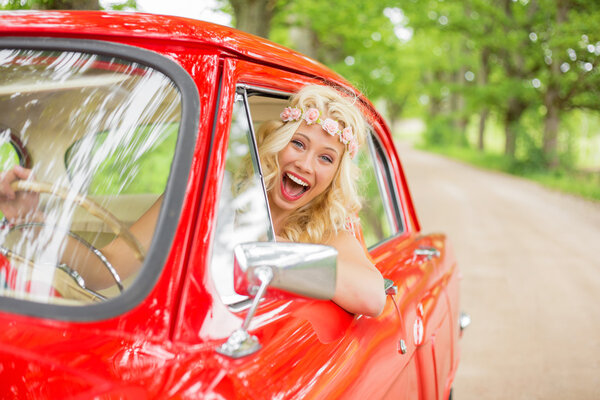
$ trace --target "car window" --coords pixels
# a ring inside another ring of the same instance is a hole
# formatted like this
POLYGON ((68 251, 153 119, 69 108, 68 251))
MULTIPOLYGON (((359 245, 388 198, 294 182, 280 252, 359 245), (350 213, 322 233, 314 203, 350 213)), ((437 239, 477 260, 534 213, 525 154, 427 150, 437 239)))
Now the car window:
MULTIPOLYGON (((29 182, 28 190, 41 193, 28 207, 27 212, 12 220, 4 219, 0 236, 0 295, 45 303, 81 305, 104 301, 117 296, 131 285, 140 269, 126 276, 118 275, 119 266, 110 265, 101 250, 118 237, 123 238, 126 232, 161 196, 165 189, 173 159, 182 110, 180 92, 170 79, 161 72, 135 62, 114 57, 82 52, 20 49, 0 49, 0 169, 5 172, 17 164, 32 168, 34 182, 29 182), (102 269, 93 276, 91 270, 99 261, 102 269)), ((134 242, 123 251, 132 252, 141 261, 146 251, 136 247, 134 242)))
MULTIPOLYGON (((265 121, 276 119, 287 104, 287 94, 256 89, 240 89, 234 105, 223 181, 220 195, 216 229, 212 252, 211 267, 212 276, 223 303, 231 305, 247 298, 236 294, 233 285, 233 246, 245 242, 271 240, 273 236, 268 209, 268 204, 256 154, 254 134, 265 121)), ((371 247, 396 234, 401 230, 397 210, 394 205, 395 199, 384 150, 371 131, 368 136, 368 143, 360 150, 356 161, 361 172, 359 183, 359 194, 362 200, 363 207, 359 214, 360 222, 366 246, 371 247)))
POLYGON ((390 173, 389 164, 384 150, 372 130, 368 136, 367 145, 362 147, 359 151, 357 158, 361 173, 359 179, 359 195, 361 196, 362 208, 359 213, 360 224, 366 246, 370 248, 402 231, 401 220, 399 216, 393 183, 390 173))
POLYGON ((211 263, 211 269, 213 280, 220 296, 225 304, 232 304, 245 300, 245 296, 238 295, 233 288, 233 249, 235 245, 246 242, 272 240, 273 237, 265 193, 255 149, 253 131, 246 105, 245 93, 237 95, 233 108, 225 166, 218 206, 217 223, 214 236, 211 263))

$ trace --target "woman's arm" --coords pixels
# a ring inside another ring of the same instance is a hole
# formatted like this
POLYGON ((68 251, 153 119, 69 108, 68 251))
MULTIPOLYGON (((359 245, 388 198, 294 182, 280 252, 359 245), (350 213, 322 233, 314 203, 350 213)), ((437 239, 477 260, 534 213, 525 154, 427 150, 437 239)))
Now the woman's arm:
POLYGON ((378 316, 383 310, 386 300, 383 277, 379 271, 371 262, 366 255, 362 245, 353 235, 346 231, 340 231, 337 236, 327 243, 338 250, 338 267, 336 289, 333 301, 341 307, 352 313, 362 314, 374 317, 378 316))
MULTIPOLYGON (((64 253, 61 260, 82 274, 88 288, 95 290, 102 289, 114 285, 114 281, 101 261, 95 257, 89 257, 89 252, 83 245, 71 239, 64 253), (85 265, 85 271, 80 267, 85 265)), ((134 274, 140 269, 142 262, 136 258, 133 249, 121 237, 117 237, 99 250, 107 259, 116 270, 122 281, 134 274)), ((162 203, 163 195, 129 228, 131 232, 141 244, 145 251, 149 249, 162 203)))

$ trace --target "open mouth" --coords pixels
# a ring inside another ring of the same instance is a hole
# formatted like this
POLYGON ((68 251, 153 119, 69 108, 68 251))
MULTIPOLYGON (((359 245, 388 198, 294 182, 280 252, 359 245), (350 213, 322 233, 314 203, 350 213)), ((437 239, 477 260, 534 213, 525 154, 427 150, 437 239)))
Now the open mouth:
POLYGON ((282 175, 281 182, 281 190, 283 195, 286 200, 293 201, 299 199, 304 193, 310 189, 310 185, 303 179, 296 175, 287 172, 282 175))

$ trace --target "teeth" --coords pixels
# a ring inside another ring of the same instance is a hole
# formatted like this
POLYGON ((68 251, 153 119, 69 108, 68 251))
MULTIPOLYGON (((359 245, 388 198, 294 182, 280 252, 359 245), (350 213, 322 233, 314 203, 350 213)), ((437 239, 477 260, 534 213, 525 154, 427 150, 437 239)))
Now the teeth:
POLYGON ((307 183, 292 175, 288 173, 289 174, 286 174, 288 178, 299 185, 307 187, 308 185, 307 183))

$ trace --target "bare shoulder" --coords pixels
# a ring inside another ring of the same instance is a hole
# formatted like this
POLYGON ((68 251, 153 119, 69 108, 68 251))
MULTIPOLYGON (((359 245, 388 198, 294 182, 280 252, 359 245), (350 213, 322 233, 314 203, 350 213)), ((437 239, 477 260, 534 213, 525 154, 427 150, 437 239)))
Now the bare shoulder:
POLYGON ((354 257, 366 258, 366 250, 356 237, 351 233, 345 230, 341 230, 332 238, 325 244, 335 247, 340 255, 345 258, 354 257))
POLYGON ((331 245, 352 245, 352 246, 356 245, 361 246, 360 242, 349 232, 345 230, 339 230, 333 237, 328 240, 326 244, 331 245))

